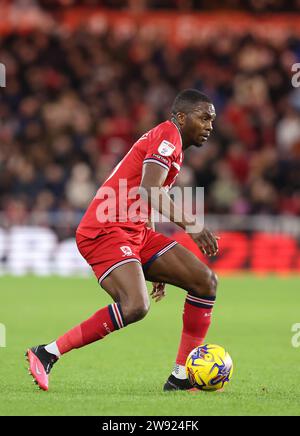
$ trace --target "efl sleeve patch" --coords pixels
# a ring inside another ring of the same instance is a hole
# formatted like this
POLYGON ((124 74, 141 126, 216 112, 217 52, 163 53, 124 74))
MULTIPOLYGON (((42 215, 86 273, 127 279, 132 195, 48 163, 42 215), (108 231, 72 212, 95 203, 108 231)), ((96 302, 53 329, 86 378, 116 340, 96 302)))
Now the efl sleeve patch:
POLYGON ((158 148, 158 153, 162 156, 171 156, 175 150, 177 148, 173 144, 166 140, 162 141, 158 148))

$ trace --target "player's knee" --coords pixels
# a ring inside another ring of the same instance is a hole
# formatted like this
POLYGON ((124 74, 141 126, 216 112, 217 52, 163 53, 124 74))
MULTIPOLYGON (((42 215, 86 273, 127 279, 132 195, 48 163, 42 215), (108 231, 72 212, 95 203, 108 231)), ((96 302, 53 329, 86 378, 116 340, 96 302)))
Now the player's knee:
POLYGON ((202 272, 195 284, 192 290, 198 295, 201 296, 216 297, 218 282, 218 278, 216 274, 208 268, 207 269, 203 275, 203 272, 202 272))
POLYGON ((211 287, 213 291, 215 294, 216 296, 218 284, 218 277, 216 273, 212 271, 211 270, 211 274, 210 281, 211 287))
POLYGON ((212 297, 216 297, 218 283, 218 279, 216 274, 213 271, 209 270, 205 278, 205 287, 206 295, 212 297))
POLYGON ((128 318, 127 322, 130 323, 138 322, 139 321, 143 319, 147 314, 149 310, 149 307, 145 304, 141 305, 138 305, 132 308, 128 314, 128 318))
POLYGON ((150 305, 149 302, 145 301, 141 301, 133 304, 128 305, 123 308, 123 314, 126 324, 134 323, 139 321, 143 319, 147 314, 149 310, 150 305))

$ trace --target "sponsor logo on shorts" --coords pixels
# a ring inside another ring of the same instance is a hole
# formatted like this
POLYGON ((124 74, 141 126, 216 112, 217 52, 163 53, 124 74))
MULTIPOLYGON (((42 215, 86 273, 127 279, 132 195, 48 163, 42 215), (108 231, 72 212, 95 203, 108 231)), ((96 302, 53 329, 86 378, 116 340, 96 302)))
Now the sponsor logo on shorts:
POLYGON ((123 256, 123 257, 128 256, 132 256, 133 254, 133 253, 130 247, 128 246, 124 246, 120 247, 120 248, 123 253, 124 253, 123 256))

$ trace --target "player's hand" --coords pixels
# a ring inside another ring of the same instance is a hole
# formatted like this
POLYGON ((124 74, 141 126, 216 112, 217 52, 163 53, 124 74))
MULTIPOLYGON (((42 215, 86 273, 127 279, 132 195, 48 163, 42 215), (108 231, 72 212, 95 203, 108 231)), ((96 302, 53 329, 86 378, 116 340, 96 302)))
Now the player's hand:
POLYGON ((212 233, 211 231, 206 228, 204 228, 201 232, 193 234, 189 234, 199 247, 203 254, 209 256, 215 256, 218 252, 219 248, 218 245, 218 241, 220 238, 212 233))
POLYGON ((151 295, 152 299, 154 299, 156 303, 166 296, 165 285, 165 283, 155 282, 153 282, 152 285, 153 285, 153 289, 150 295, 151 295))

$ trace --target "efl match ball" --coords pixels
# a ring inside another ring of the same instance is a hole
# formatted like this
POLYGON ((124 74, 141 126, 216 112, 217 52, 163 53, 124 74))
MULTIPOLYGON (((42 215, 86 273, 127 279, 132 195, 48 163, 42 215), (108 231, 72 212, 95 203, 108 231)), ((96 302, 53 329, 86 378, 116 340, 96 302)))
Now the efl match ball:
POLYGON ((206 344, 197 347, 190 353, 186 361, 186 365, 185 366, 188 379, 193 387, 205 391, 216 391, 223 388, 231 379, 233 371, 233 363, 229 354, 220 345, 206 344))

